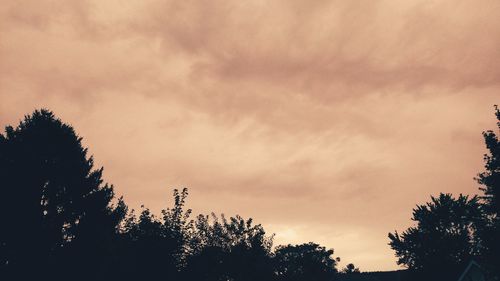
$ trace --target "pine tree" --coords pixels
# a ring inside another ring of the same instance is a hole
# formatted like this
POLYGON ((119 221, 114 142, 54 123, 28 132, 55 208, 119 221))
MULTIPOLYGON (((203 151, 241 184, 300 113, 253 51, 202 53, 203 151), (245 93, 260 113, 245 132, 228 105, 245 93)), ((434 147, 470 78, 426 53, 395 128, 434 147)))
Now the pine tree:
MULTIPOLYGON (((94 169, 93 157, 88 157, 88 150, 82 146, 82 140, 69 125, 63 123, 47 110, 38 110, 24 118, 17 127, 6 127, 4 136, 0 134, 0 221, 2 230, 0 236, 1 268, 14 274, 37 272, 60 274, 51 269, 58 268, 66 268, 70 272, 77 268, 79 271, 99 273, 105 270, 103 263, 106 249, 126 211, 124 203, 119 199, 117 206, 111 205, 114 198, 113 187, 103 183, 102 176, 103 169, 94 169), (84 270, 93 263, 92 270, 84 270)), ((42 279, 50 276, 37 276, 42 279)))

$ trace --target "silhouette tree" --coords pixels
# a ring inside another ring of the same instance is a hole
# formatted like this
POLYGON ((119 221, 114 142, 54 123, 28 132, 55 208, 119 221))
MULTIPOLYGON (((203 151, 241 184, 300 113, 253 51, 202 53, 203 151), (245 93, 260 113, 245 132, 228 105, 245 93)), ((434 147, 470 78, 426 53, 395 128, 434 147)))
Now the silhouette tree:
POLYGON ((179 278, 179 272, 181 268, 185 266, 185 261, 188 250, 189 231, 192 227, 192 222, 188 221, 191 210, 184 211, 184 206, 188 193, 186 188, 180 193, 176 188, 174 191, 174 207, 162 211, 162 218, 155 217, 148 208, 144 208, 137 219, 133 210, 126 219, 122 231, 122 249, 120 254, 121 260, 121 274, 124 278, 154 280, 160 277, 169 280, 175 280, 179 278))
POLYGON ((397 231, 393 234, 389 232, 390 246, 395 251, 398 258, 398 263, 405 265, 409 268, 435 273, 444 272, 462 266, 478 253, 479 246, 477 232, 482 223, 483 215, 477 197, 470 197, 461 195, 456 199, 450 194, 441 194, 436 198, 431 196, 431 202, 416 207, 413 211, 413 221, 417 222, 416 227, 410 227, 400 235, 397 231))
POLYGON ((347 274, 360 273, 359 267, 358 269, 353 263, 348 263, 350 264, 347 264, 345 268, 341 271, 342 273, 347 274))
POLYGON ((190 243, 192 239, 192 232, 194 225, 194 221, 189 219, 192 212, 191 209, 184 210, 185 205, 188 194, 188 189, 184 188, 180 193, 176 188, 173 193, 174 201, 174 205, 172 209, 169 208, 162 210, 163 226, 166 236, 175 242, 177 246, 174 250, 173 255, 176 260, 176 268, 180 269, 186 266, 186 262, 187 256, 191 254, 191 247, 190 243))
MULTIPOLYGON (((484 193, 483 199, 485 208, 488 214, 488 223, 481 232, 481 237, 483 241, 483 260, 490 269, 500 276, 500 142, 496 133, 490 130, 483 133, 488 153, 484 155, 485 167, 485 171, 479 174, 476 180, 482 185, 481 189, 484 193)), ((497 125, 500 130, 500 109, 495 105, 495 112, 497 120, 497 125)))
MULTIPOLYGON (((485 167, 485 171, 479 174, 476 179, 483 187, 481 189, 484 193, 483 198, 485 201, 488 212, 496 217, 500 217, 500 141, 494 131, 490 130, 482 133, 489 153, 484 155, 485 167)), ((496 116, 498 121, 497 125, 500 131, 500 111, 497 106, 495 106, 496 116)))
POLYGON ((306 244, 281 246, 277 247, 275 254, 277 280, 296 281, 329 281, 335 278, 337 271, 336 267, 337 263, 341 259, 332 257, 334 252, 332 248, 328 250, 326 248, 311 242, 306 244))
POLYGON ((264 229, 259 225, 253 225, 252 220, 245 220, 238 216, 231 217, 228 221, 223 214, 220 219, 213 213, 211 223, 209 217, 201 215, 197 217, 195 232, 193 238, 198 241, 196 248, 193 250, 193 254, 189 261, 188 266, 189 275, 193 280, 201 278, 204 280, 270 280, 273 274, 269 256, 272 244, 272 237, 266 237, 264 229))
POLYGON ((192 210, 183 210, 188 193, 186 188, 181 192, 174 190, 174 207, 162 211, 162 217, 158 218, 151 213, 149 209, 144 208, 138 218, 134 214, 133 209, 126 219, 121 230, 122 244, 120 253, 121 261, 119 276, 123 279, 137 279, 156 280, 160 279, 175 280, 272 280, 274 276, 271 253, 272 237, 267 237, 261 225, 254 225, 251 219, 245 220, 239 216, 226 219, 223 214, 220 219, 214 214, 210 216, 200 215, 194 220, 189 219, 192 210))
MULTIPOLYGON (((24 118, 17 127, 6 126, 4 135, 0 133, 0 219, 2 226, 0 237, 1 269, 17 276, 32 272, 49 274, 56 265, 64 264, 54 274, 61 275, 63 268, 67 269, 67 274, 76 270, 86 273, 97 274, 106 268, 105 257, 118 226, 126 211, 124 203, 120 199, 116 206, 111 205, 114 197, 113 187, 102 183, 102 169, 94 169, 93 157, 87 157, 87 149, 82 147, 81 138, 77 136, 72 127, 63 123, 47 110, 37 110, 24 118)), ((37 276, 44 279, 50 276, 37 276)))
POLYGON ((121 262, 119 275, 126 279, 144 280, 154 280, 160 276, 169 279, 174 279, 177 275, 177 261, 175 253, 179 247, 178 242, 172 237, 167 235, 163 223, 152 214, 149 209, 144 208, 140 214, 139 218, 136 218, 132 211, 125 224, 124 231, 123 250, 120 252, 121 262))
POLYGON ((193 234, 192 235, 193 243, 192 254, 188 261, 188 266, 186 269, 186 276, 190 280, 272 280, 274 274, 271 260, 272 236, 267 237, 262 225, 253 225, 252 219, 245 220, 239 216, 228 218, 227 220, 223 214, 220 219, 213 213, 210 220, 210 216, 199 215, 196 220, 193 234))
MULTIPOLYGON (((300 280, 323 281, 335 279, 337 260, 332 257, 333 251, 312 243, 294 246, 279 246, 273 254, 273 235, 268 236, 261 225, 239 216, 232 217, 199 215, 196 219, 190 219, 191 210, 184 207, 188 194, 188 189, 174 190, 174 206, 161 211, 161 216, 156 216, 147 208, 143 207, 137 218, 133 209, 129 212, 123 200, 115 198, 112 186, 103 183, 102 176, 103 168, 95 169, 93 160, 72 127, 64 123, 47 110, 37 110, 23 119, 16 127, 7 126, 0 139, 0 280, 166 280, 243 281, 300 280)), ((357 271, 353 265, 350 271, 357 271)))

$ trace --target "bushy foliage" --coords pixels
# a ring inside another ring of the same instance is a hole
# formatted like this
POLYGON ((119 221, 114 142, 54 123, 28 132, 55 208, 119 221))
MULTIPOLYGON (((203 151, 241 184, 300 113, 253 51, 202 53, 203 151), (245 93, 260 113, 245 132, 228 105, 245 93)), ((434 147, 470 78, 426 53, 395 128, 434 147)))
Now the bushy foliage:
MULTIPOLYGON (((500 142, 498 138, 499 131, 496 133, 491 130, 483 132, 483 135, 488 153, 484 155, 485 171, 479 174, 476 179, 481 186, 480 190, 485 194, 482 197, 487 214, 485 227, 481 230, 482 246, 482 261, 495 276, 500 276, 500 142)), ((495 105, 495 113, 497 120, 497 126, 500 131, 500 109, 495 105)))
POLYGON ((219 217, 214 214, 210 216, 202 215, 197 216, 192 232, 192 254, 188 261, 188 266, 185 271, 188 276, 193 280, 272 280, 273 276, 273 271, 271 255, 272 240, 273 236, 267 236, 261 225, 253 225, 252 219, 245 220, 239 216, 231 217, 228 219, 223 215, 219 217))
POLYGON ((0 134, 0 219, 2 226, 0 233, 0 267, 5 272, 16 272, 16 274, 28 274, 35 271, 46 272, 56 263, 69 272, 90 267, 99 272, 107 261, 101 259, 110 251, 109 247, 119 224, 126 212, 126 205, 119 198, 116 205, 111 204, 114 198, 113 187, 103 183, 102 176, 103 168, 95 169, 93 159, 87 155, 87 149, 82 147, 81 138, 77 136, 72 127, 63 123, 48 110, 39 110, 24 118, 17 127, 6 126, 5 134, 0 134), (29 265, 32 271, 23 270, 29 265))
POLYGON ((353 274, 360 273, 359 267, 358 269, 353 263, 350 263, 346 265, 346 267, 341 270, 341 273, 348 274, 353 274))
POLYGON ((332 257, 334 252, 333 249, 327 249, 315 243, 310 242, 305 244, 295 245, 279 246, 276 250, 275 255, 278 280, 303 281, 311 280, 322 281, 333 280, 337 272, 336 265, 339 260, 341 259, 332 257))
MULTIPOLYGON (((475 178, 480 185, 480 189, 484 195, 479 197, 475 196, 471 198, 461 195, 457 198, 453 198, 451 194, 442 194, 437 198, 431 197, 431 202, 418 206, 413 211, 413 220, 417 223, 415 227, 410 227, 401 234, 397 232, 389 233, 390 245, 398 258, 398 263, 414 269, 426 272, 439 273, 445 272, 451 268, 463 267, 464 263, 474 260, 479 261, 487 270, 491 278, 497 278, 500 274, 500 144, 497 133, 488 129, 483 135, 488 153, 484 155, 485 170, 475 178)), ((495 105, 495 113, 499 130, 500 128, 500 110, 495 105)))
POLYGON ((158 217, 143 205, 138 215, 127 207, 122 198, 116 198, 112 187, 102 181, 103 168, 95 169, 93 159, 82 145, 82 140, 69 125, 56 118, 49 110, 39 110, 24 118, 17 127, 7 127, 4 134, 0 134, 0 216, 0 280, 13 280, 211 280, 238 281, 263 280, 331 280, 336 272, 336 260, 331 258, 333 251, 312 243, 296 246, 284 246, 273 252, 273 235, 267 235, 263 227, 239 216, 229 217, 222 215, 200 215, 191 219, 192 210, 184 208, 188 194, 187 189, 173 191, 173 207, 163 210, 158 217), (314 279, 306 279, 309 273, 314 279))
MULTIPOLYGON (((488 153, 484 155, 485 167, 485 171, 479 174, 476 180, 483 186, 480 188, 484 193, 483 198, 490 215, 494 216, 496 219, 500 218, 500 142, 496 133, 491 130, 483 132, 483 135, 488 153)), ((495 107, 495 113, 498 121, 497 122, 498 129, 500 130, 500 111, 496 105, 495 107)))
POLYGON ((453 198, 451 194, 440 194, 439 198, 431 197, 431 202, 416 207, 413 211, 413 216, 412 220, 416 222, 416 226, 408 228, 401 235, 397 231, 389 234, 391 248, 395 251, 398 258, 398 264, 402 264, 412 269, 432 270, 433 271, 449 269, 463 265, 479 254, 479 239, 476 234, 483 220, 483 215, 477 197, 471 197, 461 195, 457 198, 453 198))

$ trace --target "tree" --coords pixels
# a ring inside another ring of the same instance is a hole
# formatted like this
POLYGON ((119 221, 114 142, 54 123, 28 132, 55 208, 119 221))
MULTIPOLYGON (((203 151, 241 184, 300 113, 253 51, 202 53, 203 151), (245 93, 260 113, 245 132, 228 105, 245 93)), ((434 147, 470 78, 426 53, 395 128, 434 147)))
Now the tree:
MULTIPOLYGON (((500 217, 500 141, 494 131, 489 130, 482 133, 489 153, 484 155, 485 167, 485 171, 479 174, 476 179, 483 187, 481 189, 484 193, 483 200, 484 198, 487 207, 490 214, 496 217, 500 217)), ((497 125, 500 131, 500 109, 495 105, 496 116, 498 121, 497 125)))
POLYGON ((461 194, 456 200, 451 194, 441 194, 436 198, 431 196, 431 202, 416 207, 413 211, 413 219, 418 225, 409 228, 400 235, 397 231, 393 234, 389 232, 390 246, 395 251, 398 258, 397 264, 402 264, 411 269, 437 273, 461 266, 477 255, 479 249, 477 231, 482 223, 483 215, 477 196, 470 198, 461 194))
POLYGON ((348 263, 350 264, 347 264, 345 268, 341 271, 342 273, 347 274, 360 273, 359 267, 358 269, 353 263, 348 263))
POLYGON ((162 280, 249 281, 302 280, 321 281, 332 280, 337 272, 336 265, 339 260, 332 257, 333 251, 312 243, 294 246, 281 246, 273 253, 273 235, 268 236, 261 225, 239 216, 232 217, 199 215, 196 219, 190 219, 191 209, 185 210, 185 202, 188 194, 187 189, 174 190, 174 206, 162 211, 161 216, 156 216, 148 209, 144 207, 137 218, 133 210, 129 211, 123 200, 115 198, 112 186, 104 183, 102 179, 103 168, 95 169, 93 159, 82 145, 82 138, 77 135, 72 127, 58 119, 49 110, 37 110, 23 119, 16 127, 8 126, 0 137, 0 279, 11 280, 162 280))
POLYGON ((177 257, 178 250, 181 246, 178 241, 165 230, 163 222, 152 214, 149 209, 143 207, 143 209, 137 219, 133 212, 127 217, 123 232, 123 238, 120 253, 120 264, 119 268, 120 272, 116 272, 122 279, 131 280, 155 280, 161 276, 166 280, 176 279, 178 271, 177 266, 178 262, 177 257))
POLYGON ((105 254, 118 226, 126 211, 123 201, 119 200, 115 207, 112 203, 114 196, 113 187, 103 183, 102 176, 103 169, 94 169, 93 158, 87 156, 87 149, 82 147, 81 139, 69 125, 63 123, 47 110, 37 110, 23 119, 17 127, 6 126, 4 135, 0 133, 0 220, 2 227, 0 238, 1 268, 6 271, 20 273, 39 272, 48 272, 57 265, 65 264, 60 269, 65 268, 70 272, 76 269, 81 271, 98 273, 105 269, 105 254), (92 271, 82 269, 92 264, 92 271))
POLYGON ((162 210, 163 228, 166 236, 176 243, 176 247, 174 250, 173 255, 176 260, 176 268, 180 269, 186 266, 186 260, 188 255, 192 252, 189 244, 191 240, 192 232, 194 225, 194 221, 190 219, 192 211, 191 209, 184 210, 185 205, 188 194, 188 189, 184 188, 181 192, 175 188, 173 194, 174 200, 174 204, 173 208, 167 208, 166 210, 162 210))
POLYGON ((211 217, 202 215, 198 216, 195 222, 192 236, 193 242, 192 254, 189 258, 185 272, 188 280, 233 280, 238 281, 265 280, 272 280, 274 276, 271 257, 272 240, 274 236, 267 236, 263 228, 260 224, 254 225, 252 219, 245 220, 239 216, 231 217, 228 219, 223 215, 219 218, 213 213, 211 217))
POLYGON ((160 277, 169 280, 175 280, 179 278, 179 272, 182 267, 185 267, 185 261, 188 253, 189 230, 192 228, 192 223, 189 219, 191 209, 184 211, 184 205, 188 194, 187 189, 183 189, 181 193, 176 189, 174 189, 174 206, 170 209, 162 210, 162 217, 158 218, 150 212, 150 210, 142 206, 143 209, 138 218, 135 215, 133 209, 126 219, 122 231, 122 248, 120 253, 121 261, 121 270, 120 274, 127 279, 140 280, 154 280, 160 277))
MULTIPOLYGON (((482 185, 481 190, 484 194, 483 199, 485 208, 488 214, 488 223, 481 232, 481 237, 483 241, 483 262, 493 271, 500 276, 500 142, 496 133, 490 130, 482 133, 489 153, 484 155, 485 167, 485 171, 479 174, 476 178, 477 182, 482 185)), ((500 130, 500 109, 495 105, 495 112, 497 120, 497 125, 500 130)))
POLYGON ((296 245, 279 246, 275 252, 276 268, 278 280, 297 281, 322 281, 333 280, 337 272, 336 266, 340 258, 333 258, 332 256, 334 252, 333 249, 327 249, 317 244, 311 242, 306 244, 296 245))

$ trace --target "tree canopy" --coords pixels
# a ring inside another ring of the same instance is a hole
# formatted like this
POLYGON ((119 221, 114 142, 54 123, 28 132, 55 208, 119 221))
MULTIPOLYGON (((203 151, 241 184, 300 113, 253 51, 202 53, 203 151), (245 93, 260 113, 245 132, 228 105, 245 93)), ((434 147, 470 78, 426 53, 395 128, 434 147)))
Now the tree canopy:
MULTIPOLYGON (((482 196, 474 196, 470 198, 461 194, 456 199, 450 194, 441 194, 437 197, 431 197, 431 201, 423 205, 418 205, 413 211, 413 216, 412 220, 416 222, 415 226, 409 228, 399 235, 398 231, 389 234, 390 244, 398 259, 397 263, 418 271, 437 273, 461 266, 472 260, 476 260, 483 264, 491 276, 498 276, 500 272, 500 158, 500 144, 497 133, 488 129, 483 135, 488 153, 484 155, 485 169, 475 179, 481 186, 482 196)), ((495 113, 499 130, 500 128, 500 110, 495 105, 495 113)))
MULTIPOLYGON (((52 112, 42 109, 24 117, 17 126, 7 126, 0 139, 0 276, 12 280, 30 280, 36 278, 55 280, 166 280, 243 281, 259 280, 280 281, 333 281, 340 275, 356 277, 360 270, 351 263, 339 272, 337 268, 340 259, 333 256, 333 250, 312 242, 296 245, 280 245, 273 249, 273 235, 267 234, 263 226, 238 215, 228 217, 216 214, 192 216, 192 211, 186 208, 188 189, 173 190, 173 206, 156 215, 143 205, 139 213, 127 207, 123 199, 116 196, 113 187, 103 181, 103 168, 94 168, 94 161, 73 128, 54 116, 52 112)), ((413 270, 435 274, 457 268, 472 260, 481 261, 492 275, 499 274, 500 263, 500 143, 497 132, 486 130, 483 134, 488 152, 484 155, 485 169, 476 178, 483 196, 442 194, 413 209, 413 219, 415 225, 401 232, 389 233, 389 244, 398 258, 397 263, 413 270)), ((500 110, 495 107, 498 128, 500 129, 500 110)))
POLYGON ((500 132, 500 112, 498 106, 495 106, 495 113, 497 121, 497 128, 499 129, 496 133, 492 130, 484 131, 483 135, 488 153, 484 155, 485 170, 475 178, 481 186, 480 190, 485 194, 482 197, 487 214, 486 223, 480 234, 482 239, 482 260, 491 271, 498 276, 500 276, 500 142, 498 136, 500 132))
POLYGON ((477 233, 483 217, 479 204, 478 198, 461 195, 456 199, 450 194, 440 194, 440 197, 431 197, 431 201, 423 205, 418 205, 413 211, 413 216, 412 220, 416 222, 416 226, 409 228, 402 233, 389 233, 390 243, 391 248, 395 251, 398 258, 398 264, 406 265, 409 269, 419 269, 435 271, 451 269, 465 264, 478 254, 479 247, 477 233))
POLYGON ((0 222, 2 226, 0 233, 0 279, 15 280, 197 280, 237 281, 265 280, 334 280, 336 272, 337 259, 330 258, 334 251, 313 243, 283 246, 273 249, 273 236, 266 233, 262 225, 236 215, 229 217, 214 214, 192 217, 192 211, 185 207, 188 191, 174 189, 172 206, 155 215, 144 205, 138 214, 129 208, 122 199, 115 196, 113 186, 103 182, 103 168, 95 168, 93 158, 82 144, 82 140, 70 125, 64 123, 50 111, 42 109, 27 115, 16 127, 6 126, 4 134, 0 134, 0 222))
POLYGON ((279 246, 276 250, 276 256, 278 280, 303 281, 309 280, 320 281, 332 280, 337 273, 336 264, 341 259, 332 257, 334 252, 333 249, 327 249, 315 243, 311 243, 296 245, 279 246))
POLYGON ((28 264, 36 268, 44 269, 56 263, 64 262, 64 268, 70 270, 92 264, 92 268, 99 268, 103 261, 99 260, 125 214, 126 208, 122 201, 118 199, 116 205, 111 204, 114 198, 113 187, 103 183, 102 176, 103 168, 95 169, 93 159, 87 155, 87 149, 82 147, 81 139, 69 125, 63 123, 47 110, 37 110, 31 115, 26 116, 17 127, 8 126, 0 138, 0 177, 1 187, 0 220, 3 226, 0 236, 1 261, 9 270, 19 271, 28 264), (70 254, 71 261, 66 258, 70 254))
MULTIPOLYGON (((488 153, 484 155, 485 167, 485 171, 479 174, 476 179, 482 186, 481 190, 484 192, 485 206, 487 206, 489 213, 498 219, 500 216, 500 142, 497 133, 491 130, 487 131, 483 132, 483 135, 488 153)), ((498 121, 497 122, 498 129, 500 130, 500 109, 495 105, 495 113, 498 121)))

